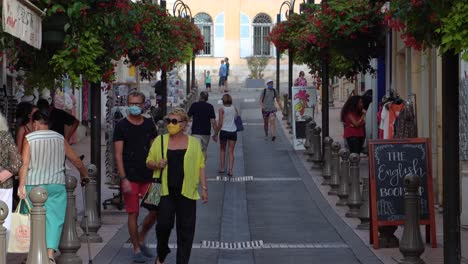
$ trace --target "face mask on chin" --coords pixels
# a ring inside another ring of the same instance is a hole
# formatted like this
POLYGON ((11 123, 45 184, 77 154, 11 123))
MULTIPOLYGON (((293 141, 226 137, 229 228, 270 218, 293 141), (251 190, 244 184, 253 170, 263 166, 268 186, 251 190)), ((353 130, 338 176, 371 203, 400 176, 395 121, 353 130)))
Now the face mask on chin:
POLYGON ((172 123, 167 125, 168 132, 171 136, 172 135, 179 133, 182 129, 181 125, 179 124, 174 125, 174 123, 173 125, 172 123))
POLYGON ((133 106, 128 107, 128 111, 130 115, 138 116, 139 115, 142 113, 142 108, 138 106, 133 105, 133 106))

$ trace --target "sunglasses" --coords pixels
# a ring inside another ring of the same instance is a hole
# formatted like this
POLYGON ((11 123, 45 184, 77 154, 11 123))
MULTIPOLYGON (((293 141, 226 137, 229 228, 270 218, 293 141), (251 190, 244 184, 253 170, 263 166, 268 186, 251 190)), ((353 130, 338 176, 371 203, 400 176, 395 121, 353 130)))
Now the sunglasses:
POLYGON ((179 123, 185 122, 185 120, 182 120, 180 121, 174 118, 173 119, 167 118, 164 119, 164 120, 167 124, 171 123, 175 125, 177 125, 179 123))

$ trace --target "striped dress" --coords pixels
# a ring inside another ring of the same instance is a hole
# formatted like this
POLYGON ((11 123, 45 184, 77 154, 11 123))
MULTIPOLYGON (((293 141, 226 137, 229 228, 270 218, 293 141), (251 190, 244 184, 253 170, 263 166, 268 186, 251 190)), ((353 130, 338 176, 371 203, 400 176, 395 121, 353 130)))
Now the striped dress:
POLYGON ((30 146, 30 160, 26 182, 26 185, 57 184, 65 184, 65 156, 64 137, 60 134, 51 130, 40 130, 27 134, 26 138, 30 146))

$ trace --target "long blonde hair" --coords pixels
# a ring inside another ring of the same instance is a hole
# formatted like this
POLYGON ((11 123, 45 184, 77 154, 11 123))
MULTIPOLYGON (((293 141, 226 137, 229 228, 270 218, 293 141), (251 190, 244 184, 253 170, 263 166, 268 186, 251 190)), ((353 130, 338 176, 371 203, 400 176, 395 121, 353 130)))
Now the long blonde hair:
POLYGON ((0 131, 7 131, 9 130, 8 123, 4 115, 0 112, 0 131))

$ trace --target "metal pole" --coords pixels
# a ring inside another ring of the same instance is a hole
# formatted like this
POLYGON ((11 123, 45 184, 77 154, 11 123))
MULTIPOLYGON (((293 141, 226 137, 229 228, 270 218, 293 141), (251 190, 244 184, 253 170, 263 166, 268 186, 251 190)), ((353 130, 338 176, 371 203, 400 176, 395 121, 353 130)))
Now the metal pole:
POLYGON ((190 82, 191 84, 190 78, 191 74, 190 73, 190 61, 186 63, 186 97, 190 92, 190 82))
MULTIPOLYGON (((280 94, 280 53, 277 48, 276 51, 276 84, 277 94, 280 94)), ((277 15, 277 20, 276 18, 277 23, 280 23, 281 21, 281 15, 279 12, 277 15)))
MULTIPOLYGON (((321 64, 322 72, 322 77, 321 75, 322 83, 322 140, 324 143, 324 139, 329 136, 329 108, 328 110, 329 104, 329 85, 328 60, 327 62, 328 56, 328 48, 324 48, 322 51, 322 66, 321 64)), ((322 0, 322 7, 326 6, 328 1, 322 0)))
MULTIPOLYGON (((292 97, 293 75, 293 67, 294 53, 289 48, 288 50, 288 98, 291 99, 292 97)), ((294 4, 295 0, 293 0, 289 10, 289 13, 290 17, 293 13, 294 15, 294 4)))
POLYGON ((101 216, 101 153, 101 88, 99 83, 91 83, 91 133, 91 163, 97 166, 96 184, 97 194, 96 201, 97 205, 96 205, 99 219, 101 216))
POLYGON ((443 143, 443 151, 444 155, 442 156, 443 164, 443 208, 444 254, 444 263, 460 263, 461 259, 460 216, 460 180, 459 157, 459 69, 458 67, 459 59, 452 49, 442 56, 442 109, 443 131, 442 135, 443 143))
POLYGON ((193 53, 192 64, 192 70, 191 85, 192 90, 195 86, 195 77, 196 79, 195 75, 196 77, 195 70, 195 53, 193 53))
POLYGON ((161 103, 161 111, 163 116, 165 116, 167 113, 167 88, 168 90, 167 83, 167 72, 163 70, 162 72, 161 70, 161 79, 162 93, 161 98, 162 96, 161 103))

